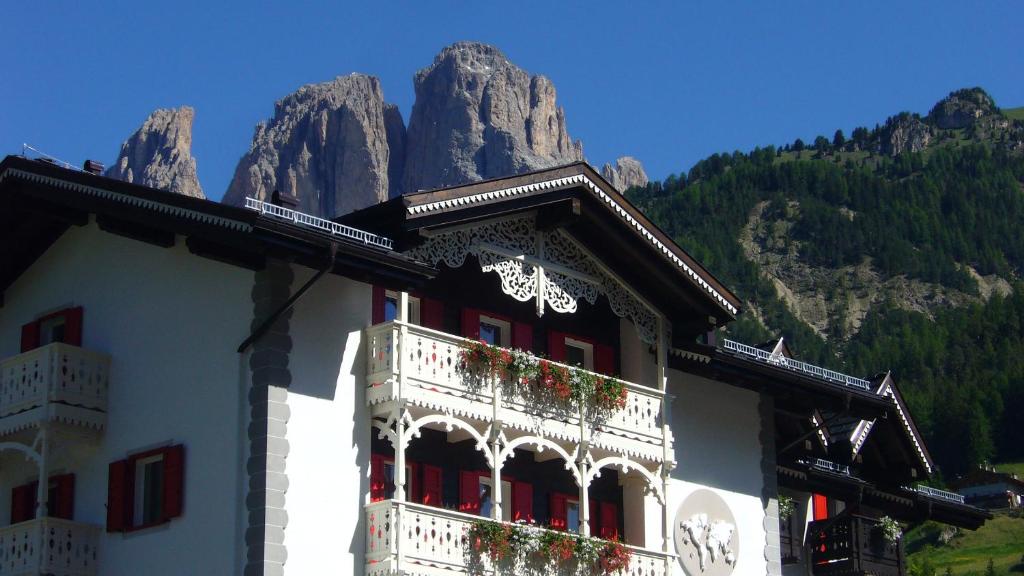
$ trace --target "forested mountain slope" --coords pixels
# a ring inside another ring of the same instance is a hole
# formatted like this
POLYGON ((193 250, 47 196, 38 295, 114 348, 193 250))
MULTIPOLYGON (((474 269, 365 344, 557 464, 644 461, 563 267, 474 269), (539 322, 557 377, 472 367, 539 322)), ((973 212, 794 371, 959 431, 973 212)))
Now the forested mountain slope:
POLYGON ((731 337, 754 343, 783 335, 803 359, 861 375, 892 369, 945 474, 956 474, 985 459, 1024 457, 1024 427, 1013 425, 1017 415, 1024 414, 1024 296, 1020 282, 1024 260, 1024 121, 1007 117, 981 88, 956 91, 941 101, 925 117, 903 112, 872 128, 856 128, 848 139, 840 129, 830 139, 820 135, 810 146, 799 140, 779 148, 771 146, 747 153, 717 154, 697 163, 686 173, 630 191, 629 196, 659 225, 745 299, 746 311, 729 329, 731 337))

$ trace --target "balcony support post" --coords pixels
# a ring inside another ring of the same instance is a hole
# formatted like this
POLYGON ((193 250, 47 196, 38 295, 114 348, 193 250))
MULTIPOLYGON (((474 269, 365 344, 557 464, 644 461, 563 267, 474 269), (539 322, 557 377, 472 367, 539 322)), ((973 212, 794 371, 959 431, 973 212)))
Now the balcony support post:
POLYGON ((579 504, 580 508, 579 512, 580 524, 578 529, 580 534, 586 537, 591 536, 590 519, 589 492, 588 487, 589 467, 583 456, 585 452, 581 450, 581 458, 578 465, 581 481, 579 491, 579 504))
POLYGON ((500 383, 498 375, 492 375, 491 379, 492 397, 492 417, 491 432, 489 440, 491 451, 492 475, 492 519, 500 522, 503 518, 503 503, 501 476, 502 461, 501 454, 501 440, 502 426, 500 414, 502 400, 500 383))
POLYGON ((47 425, 42 425, 39 430, 37 441, 39 445, 39 476, 37 486, 37 506, 35 512, 35 518, 46 518, 48 511, 48 471, 50 451, 50 444, 49 431, 47 425))
POLYGON ((657 380, 658 388, 662 395, 661 403, 663 459, 661 467, 662 485, 662 551, 666 554, 665 561, 665 574, 672 574, 672 567, 669 555, 672 545, 672 531, 669 506, 669 493, 671 466, 673 459, 669 445, 669 439, 671 435, 669 417, 669 396, 667 392, 667 375, 668 349, 667 328, 664 315, 657 314, 657 344, 656 348, 657 360, 657 380))
POLYGON ((398 355, 398 367, 399 373, 396 382, 396 396, 398 400, 394 415, 395 436, 397 440, 395 451, 395 468, 394 472, 396 511, 394 520, 395 548, 398 570, 404 565, 404 553, 401 534, 406 508, 406 450, 408 442, 406 435, 405 419, 407 414, 404 401, 404 386, 407 373, 406 366, 407 362, 403 347, 408 340, 408 309, 409 297, 407 292, 402 291, 399 296, 398 309, 395 313, 400 325, 394 353, 398 355))

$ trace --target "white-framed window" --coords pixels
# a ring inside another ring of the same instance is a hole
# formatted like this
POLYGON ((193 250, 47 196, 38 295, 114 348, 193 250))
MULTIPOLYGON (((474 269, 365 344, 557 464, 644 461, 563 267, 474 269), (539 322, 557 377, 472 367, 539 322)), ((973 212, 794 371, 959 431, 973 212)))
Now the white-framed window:
MULTIPOLYGON (((400 293, 396 291, 389 290, 385 291, 384 308, 384 321, 392 321, 397 319, 400 299, 400 293)), ((421 303, 419 298, 410 295, 408 298, 407 321, 412 324, 421 325, 421 317, 420 313, 421 303)))
POLYGON ((511 324, 506 320, 496 318, 480 314, 480 339, 489 344, 494 346, 511 347, 511 324))
MULTIPOLYGON (((479 476, 480 514, 481 516, 489 518, 492 516, 494 503, 493 494, 493 477, 479 476)), ((512 513, 512 489, 511 482, 502 480, 502 520, 507 521, 511 521, 512 513)))
POLYGON ((593 344, 572 338, 567 336, 565 339, 565 363, 571 365, 580 367, 589 370, 594 370, 594 348, 593 344))
POLYGON ((580 508, 578 500, 568 499, 566 502, 566 515, 567 531, 575 533, 579 531, 580 519, 580 508))
MULTIPOLYGON (((385 479, 384 496, 385 499, 393 499, 396 491, 395 476, 395 465, 393 460, 385 460, 383 466, 385 479)), ((410 464, 406 464, 405 487, 406 485, 406 500, 414 501, 414 483, 415 479, 413 466, 410 464)))
POLYGON ((65 336, 66 316, 62 315, 54 315, 39 321, 40 328, 39 339, 39 345, 42 346, 55 342, 65 342, 65 336))
POLYGON ((134 482, 133 525, 138 526, 154 524, 163 521, 164 477, 164 455, 161 453, 135 460, 134 482))

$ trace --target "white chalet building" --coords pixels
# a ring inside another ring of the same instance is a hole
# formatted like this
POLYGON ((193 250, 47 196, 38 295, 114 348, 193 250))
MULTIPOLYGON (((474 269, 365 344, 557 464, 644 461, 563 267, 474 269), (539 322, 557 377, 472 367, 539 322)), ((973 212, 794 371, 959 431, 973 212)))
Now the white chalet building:
POLYGON ((251 200, 245 209, 168 193, 11 155, 0 166, 0 575, 436 575, 532 573, 662 575, 905 574, 902 546, 877 529, 883 514, 908 525, 929 518, 975 529, 989 516, 950 494, 920 487, 934 467, 891 376, 861 380, 795 361, 781 341, 760 348, 715 339, 715 331, 739 314, 740 300, 583 163, 459 187, 409 194, 330 222, 297 213, 289 196, 251 200))

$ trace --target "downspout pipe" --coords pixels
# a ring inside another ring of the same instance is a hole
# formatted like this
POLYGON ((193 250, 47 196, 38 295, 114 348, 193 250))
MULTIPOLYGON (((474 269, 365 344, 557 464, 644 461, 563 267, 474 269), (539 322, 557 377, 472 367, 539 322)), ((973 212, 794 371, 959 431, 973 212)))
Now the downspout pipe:
POLYGON ((295 305, 298 300, 319 280, 333 268, 338 248, 337 243, 332 242, 329 247, 329 253, 326 265, 311 278, 283 304, 269 316, 239 345, 237 352, 241 354, 262 337, 279 318, 295 305))

